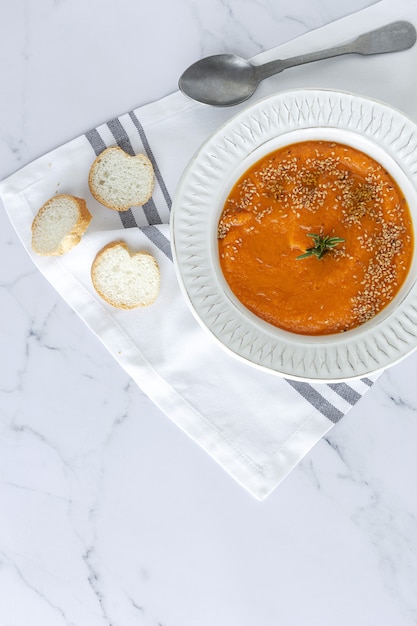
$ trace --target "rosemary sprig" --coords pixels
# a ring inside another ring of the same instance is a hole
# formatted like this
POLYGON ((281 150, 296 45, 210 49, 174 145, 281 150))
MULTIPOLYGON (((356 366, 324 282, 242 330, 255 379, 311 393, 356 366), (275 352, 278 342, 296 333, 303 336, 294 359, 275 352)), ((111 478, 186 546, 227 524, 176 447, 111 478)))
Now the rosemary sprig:
POLYGON ((334 237, 326 236, 318 234, 313 234, 309 233, 307 236, 312 237, 314 244, 314 246, 307 248, 306 252, 296 257, 297 260, 305 258, 316 255, 317 259, 321 259, 327 252, 331 250, 340 243, 343 243, 345 240, 339 237, 334 237))

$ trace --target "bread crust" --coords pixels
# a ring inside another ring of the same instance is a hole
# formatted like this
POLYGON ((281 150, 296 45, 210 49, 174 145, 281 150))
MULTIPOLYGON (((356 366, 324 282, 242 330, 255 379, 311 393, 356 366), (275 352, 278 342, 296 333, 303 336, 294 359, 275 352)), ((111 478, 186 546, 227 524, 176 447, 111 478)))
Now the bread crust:
POLYGON ((91 267, 91 278, 93 286, 100 297, 109 304, 117 308, 125 310, 148 306, 154 303, 159 294, 160 282, 160 269, 153 255, 145 251, 132 252, 124 241, 115 241, 105 245, 96 255, 91 267), (116 250, 119 247, 123 248, 132 259, 137 256, 145 256, 152 261, 153 281, 156 281, 152 293, 145 299, 131 303, 124 301, 112 299, 111 294, 104 291, 100 286, 99 271, 100 273, 100 264, 105 254, 112 250, 116 250))
POLYGON ((44 256, 60 256, 66 253, 78 244, 89 225, 92 218, 92 215, 87 207, 86 201, 81 198, 67 194, 60 194, 51 198, 42 205, 32 222, 31 231, 32 229, 32 249, 38 254, 44 256), (77 206, 78 214, 78 220, 71 230, 62 238, 58 246, 53 250, 47 252, 36 246, 36 234, 43 216, 47 213, 56 201, 56 200, 64 199, 73 203, 77 206))
POLYGON ((91 193, 96 200, 108 208, 121 212, 127 211, 133 206, 143 206, 151 198, 154 188, 154 171, 153 166, 150 160, 145 154, 139 153, 135 155, 129 155, 121 148, 117 146, 111 146, 102 151, 93 162, 90 168, 88 179, 88 183, 91 193), (124 159, 135 159, 141 162, 145 167, 152 180, 146 193, 142 193, 140 197, 137 197, 137 202, 132 202, 128 204, 121 203, 116 204, 111 202, 105 194, 101 193, 94 180, 104 160, 113 154, 117 154, 124 159))

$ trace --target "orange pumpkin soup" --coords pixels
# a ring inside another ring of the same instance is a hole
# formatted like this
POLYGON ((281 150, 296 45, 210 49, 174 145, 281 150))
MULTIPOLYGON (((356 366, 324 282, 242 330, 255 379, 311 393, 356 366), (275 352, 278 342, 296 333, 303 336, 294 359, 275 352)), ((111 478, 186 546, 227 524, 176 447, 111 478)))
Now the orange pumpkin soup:
POLYGON ((287 146, 267 155, 248 169, 233 187, 227 199, 218 224, 218 241, 220 265, 228 285, 241 303, 260 318, 280 328, 297 334, 324 335, 346 331, 371 319, 394 298, 404 281, 410 268, 414 245, 411 216, 407 203, 399 187, 387 171, 367 154, 346 145, 323 141, 306 141, 287 146), (319 255, 317 243, 323 244, 327 236, 331 243, 319 255))

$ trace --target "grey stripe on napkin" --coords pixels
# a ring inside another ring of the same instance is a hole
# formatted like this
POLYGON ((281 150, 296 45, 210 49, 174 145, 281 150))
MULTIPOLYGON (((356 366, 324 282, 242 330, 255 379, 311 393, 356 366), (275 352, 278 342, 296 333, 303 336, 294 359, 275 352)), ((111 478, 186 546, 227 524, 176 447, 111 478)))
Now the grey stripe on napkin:
POLYGON ((172 261, 172 255, 171 246, 169 240, 158 230, 157 226, 151 225, 139 228, 141 231, 172 261))
POLYGON ((286 379, 290 385, 324 416, 334 423, 337 423, 345 414, 339 410, 326 399, 314 388, 310 384, 292 380, 286 379))
POLYGON ((362 396, 356 391, 351 388, 348 384, 344 383, 335 383, 333 384, 329 384, 329 387, 335 391, 339 395, 349 403, 353 406, 362 396))
POLYGON ((107 147, 96 128, 94 128, 86 133, 85 135, 93 149, 97 157, 106 147, 107 147))

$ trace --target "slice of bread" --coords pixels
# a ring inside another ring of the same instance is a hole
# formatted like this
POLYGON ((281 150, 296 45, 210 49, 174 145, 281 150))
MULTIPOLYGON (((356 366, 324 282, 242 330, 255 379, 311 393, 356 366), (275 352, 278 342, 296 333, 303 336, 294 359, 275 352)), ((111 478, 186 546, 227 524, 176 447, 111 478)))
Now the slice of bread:
POLYGON ((84 200, 67 194, 62 194, 53 197, 44 204, 39 210, 32 223, 32 247, 35 252, 41 255, 50 256, 63 255, 79 243, 92 218, 84 200))
POLYGON ((152 164, 148 157, 143 154, 131 156, 119 147, 111 147, 104 150, 94 161, 90 169, 88 181, 91 193, 97 201, 109 208, 119 211, 125 211, 134 206, 141 206, 149 200, 152 194, 154 186, 154 172, 152 164))
POLYGON ((123 241, 116 241, 107 245, 98 252, 92 265, 91 272, 92 283, 98 294, 106 301, 114 307, 125 309, 148 306, 154 302, 158 296, 160 284, 160 270, 155 258, 147 252, 132 252, 123 241))

